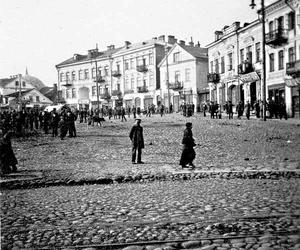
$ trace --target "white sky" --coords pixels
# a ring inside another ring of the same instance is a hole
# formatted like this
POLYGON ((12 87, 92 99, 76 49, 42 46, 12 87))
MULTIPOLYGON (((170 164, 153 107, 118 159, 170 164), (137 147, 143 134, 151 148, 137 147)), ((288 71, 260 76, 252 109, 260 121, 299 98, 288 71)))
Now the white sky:
MULTIPOLYGON (((162 35, 173 35, 180 40, 190 41, 191 36, 196 44, 198 40, 203 47, 214 40, 214 31, 222 29, 226 25, 231 25, 234 21, 250 22, 256 19, 256 11, 249 8, 250 0, 0 0, 0 78, 8 77, 19 73, 24 74, 27 66, 29 74, 39 78, 47 85, 51 85, 57 81, 57 75, 55 65, 71 57, 76 53, 86 54, 88 49, 94 48, 97 42, 100 50, 105 50, 108 45, 114 44, 118 47, 123 45, 126 40, 134 43, 162 35)), ((275 0, 266 0, 267 3, 275 0)), ((261 0, 256 0, 257 4, 261 0)))

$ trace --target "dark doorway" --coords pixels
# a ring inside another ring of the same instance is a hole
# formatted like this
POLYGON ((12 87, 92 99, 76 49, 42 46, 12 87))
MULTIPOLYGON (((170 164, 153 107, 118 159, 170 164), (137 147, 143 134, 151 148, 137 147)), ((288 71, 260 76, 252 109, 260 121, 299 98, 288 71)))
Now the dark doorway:
POLYGON ((252 82, 250 85, 250 102, 252 108, 254 104, 257 99, 256 98, 256 82, 252 82))

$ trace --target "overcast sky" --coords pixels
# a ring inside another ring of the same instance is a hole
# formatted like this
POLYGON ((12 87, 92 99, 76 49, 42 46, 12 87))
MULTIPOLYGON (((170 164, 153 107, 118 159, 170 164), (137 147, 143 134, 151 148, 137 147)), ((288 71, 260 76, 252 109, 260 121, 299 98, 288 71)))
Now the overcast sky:
POLYGON ((256 11, 249 8, 250 0, 0 0, 0 79, 19 73, 24 74, 27 66, 28 73, 39 78, 47 85, 51 85, 57 82, 57 74, 55 65, 71 57, 76 53, 86 54, 88 49, 94 48, 97 42, 100 50, 105 49, 109 45, 123 46, 124 41, 138 42, 162 35, 173 35, 180 40, 190 41, 191 36, 196 44, 198 40, 203 47, 214 40, 214 31, 222 29, 226 25, 231 25, 234 21, 251 22, 257 18, 256 11))

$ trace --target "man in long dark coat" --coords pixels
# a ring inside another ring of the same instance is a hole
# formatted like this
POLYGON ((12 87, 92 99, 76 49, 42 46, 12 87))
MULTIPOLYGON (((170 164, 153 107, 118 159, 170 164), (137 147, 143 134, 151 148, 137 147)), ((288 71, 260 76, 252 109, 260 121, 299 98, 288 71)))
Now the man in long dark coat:
POLYGON ((186 128, 184 131, 184 135, 182 141, 183 146, 183 150, 181 155, 180 164, 182 167, 183 168, 189 168, 187 167, 195 168, 193 161, 195 158, 195 151, 193 147, 196 146, 193 136, 192 129, 192 123, 188 122, 186 124, 186 128))
POLYGON ((15 172, 17 171, 17 167, 15 166, 19 163, 18 162, 13 151, 10 138, 10 132, 7 132, 0 140, 0 171, 1 177, 3 174, 7 174, 11 172, 15 172))
POLYGON ((144 147, 143 129, 140 125, 141 123, 141 119, 137 118, 136 121, 131 130, 129 136, 132 143, 132 163, 135 164, 136 164, 136 150, 138 154, 137 159, 137 164, 141 164, 145 163, 141 161, 141 158, 142 150, 144 147))

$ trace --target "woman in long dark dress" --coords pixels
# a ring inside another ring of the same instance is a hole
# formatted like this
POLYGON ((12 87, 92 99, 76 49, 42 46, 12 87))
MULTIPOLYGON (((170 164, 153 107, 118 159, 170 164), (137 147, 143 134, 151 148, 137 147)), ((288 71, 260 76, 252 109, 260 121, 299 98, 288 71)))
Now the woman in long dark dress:
POLYGON ((8 132, 4 134, 3 138, 0 139, 0 175, 7 174, 11 172, 15 172, 17 171, 17 167, 15 166, 19 163, 18 162, 13 151, 10 138, 10 132, 8 132))
POLYGON ((186 128, 184 131, 184 135, 182 141, 183 146, 183 150, 181 155, 180 164, 182 167, 183 168, 189 168, 187 167, 195 168, 193 161, 194 160, 196 155, 195 153, 194 146, 196 146, 193 136, 192 129, 192 123, 188 122, 187 124, 186 122, 186 128))

